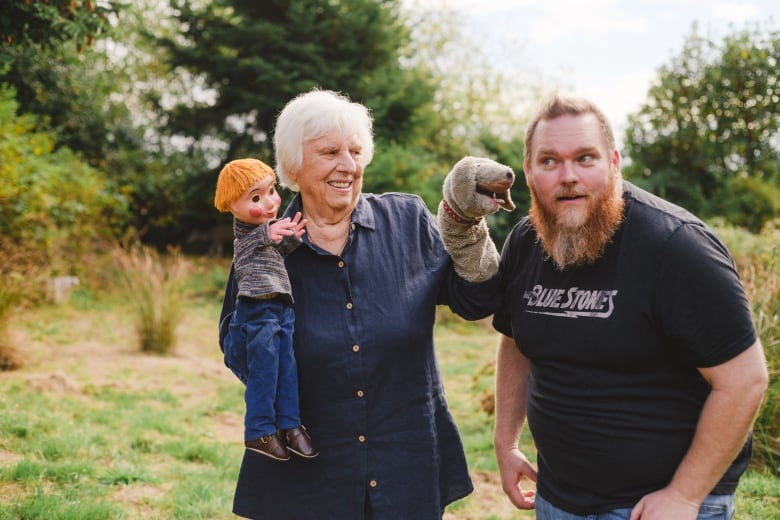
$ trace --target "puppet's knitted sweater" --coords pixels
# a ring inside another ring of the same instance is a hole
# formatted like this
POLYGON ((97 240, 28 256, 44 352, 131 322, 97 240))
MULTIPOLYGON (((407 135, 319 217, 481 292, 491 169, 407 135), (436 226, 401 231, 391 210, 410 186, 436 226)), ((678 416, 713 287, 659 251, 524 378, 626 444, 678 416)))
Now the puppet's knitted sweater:
POLYGON ((285 268, 284 257, 301 244, 301 239, 294 236, 284 237, 279 243, 274 243, 269 236, 269 226, 275 219, 260 225, 249 224, 234 218, 234 256, 233 260, 238 286, 238 296, 263 299, 279 295, 286 295, 292 302, 292 293, 289 279, 285 268))

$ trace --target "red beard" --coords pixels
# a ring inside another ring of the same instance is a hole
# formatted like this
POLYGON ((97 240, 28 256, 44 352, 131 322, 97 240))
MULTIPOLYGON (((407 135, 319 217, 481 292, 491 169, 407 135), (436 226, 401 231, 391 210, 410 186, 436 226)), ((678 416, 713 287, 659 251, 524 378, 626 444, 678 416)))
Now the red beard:
POLYGON ((615 176, 605 191, 596 199, 592 200, 582 223, 573 225, 566 222, 565 216, 557 214, 550 208, 540 202, 532 185, 530 191, 532 200, 529 217, 546 254, 555 264, 558 269, 562 271, 569 267, 593 263, 600 257, 623 219, 624 201, 619 187, 620 178, 615 176))

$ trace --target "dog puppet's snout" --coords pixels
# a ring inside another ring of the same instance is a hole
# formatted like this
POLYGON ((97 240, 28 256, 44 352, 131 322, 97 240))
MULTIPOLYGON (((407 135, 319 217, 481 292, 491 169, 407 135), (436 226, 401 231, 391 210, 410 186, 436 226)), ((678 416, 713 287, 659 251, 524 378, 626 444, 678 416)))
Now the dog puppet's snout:
POLYGON ((510 169, 508 170, 507 170, 505 175, 506 175, 507 180, 513 181, 511 180, 513 180, 515 176, 514 172, 510 169))

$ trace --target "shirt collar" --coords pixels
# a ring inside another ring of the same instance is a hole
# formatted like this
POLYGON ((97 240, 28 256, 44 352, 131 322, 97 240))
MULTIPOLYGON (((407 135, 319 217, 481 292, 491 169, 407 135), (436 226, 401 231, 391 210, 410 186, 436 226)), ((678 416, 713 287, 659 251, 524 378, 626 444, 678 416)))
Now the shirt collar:
MULTIPOLYGON (((351 216, 351 222, 364 228, 374 230, 375 228, 375 219, 373 210, 371 206, 366 200, 362 193, 359 197, 357 205, 351 216)), ((301 211, 302 206, 300 194, 296 194, 294 198, 290 203, 284 213, 284 217, 288 217, 292 218, 296 212, 301 211)))

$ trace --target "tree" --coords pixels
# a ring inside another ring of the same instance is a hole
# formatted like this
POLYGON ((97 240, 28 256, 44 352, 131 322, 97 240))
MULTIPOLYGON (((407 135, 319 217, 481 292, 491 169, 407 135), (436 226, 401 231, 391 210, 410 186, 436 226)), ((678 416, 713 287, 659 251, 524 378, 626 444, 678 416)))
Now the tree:
POLYGON ((172 90, 170 73, 141 36, 141 27, 171 34, 172 24, 167 22, 167 14, 156 0, 135 1, 132 6, 116 2, 102 2, 88 11, 85 7, 89 2, 73 2, 77 14, 83 11, 83 17, 94 16, 107 23, 122 15, 122 30, 113 30, 113 21, 95 35, 96 39, 89 48, 78 49, 69 34, 79 34, 76 29, 57 31, 63 24, 87 24, 76 16, 73 21, 58 14, 55 2, 19 3, 17 25, 23 27, 26 10, 41 11, 53 16, 45 19, 41 15, 37 21, 41 31, 19 33, 31 36, 26 38, 15 38, 13 44, 1 48, 6 59, 6 68, 0 69, 0 82, 13 86, 19 112, 34 116, 38 130, 47 131, 54 149, 66 148, 82 158, 99 173, 109 189, 128 204, 131 211, 123 213, 124 221, 114 222, 118 234, 132 229, 138 236, 159 246, 179 242, 186 236, 187 204, 193 195, 189 178, 205 161, 199 153, 184 153, 168 140, 162 138, 150 99, 158 99, 158 93, 172 90), (62 37, 31 37, 42 31, 46 20, 52 25, 51 33, 62 37))
POLYGON ((127 217, 126 199, 121 192, 110 185, 96 167, 105 166, 107 142, 118 145, 123 128, 111 119, 121 112, 111 110, 107 102, 111 89, 105 82, 104 67, 96 66, 98 54, 91 52, 96 38, 107 36, 111 18, 117 16, 122 5, 118 1, 80 2, 57 0, 4 2, 0 6, 0 132, 3 162, 0 167, 4 181, 0 196, 3 205, 0 238, 23 243, 31 254, 40 253, 54 271, 71 262, 75 263, 84 251, 95 246, 97 239, 120 235, 127 217))
POLYGON ((647 101, 636 114, 630 116, 625 140, 630 159, 625 175, 642 186, 705 217, 721 216, 733 223, 758 231, 765 222, 780 216, 780 88, 777 59, 780 54, 780 34, 777 30, 749 28, 730 34, 719 43, 698 36, 695 25, 680 54, 670 64, 660 68, 658 81, 649 89, 647 101))
POLYGON ((510 81, 490 67, 490 60, 464 33, 453 12, 418 6, 405 10, 399 0, 267 0, 263 1, 221 0, 210 2, 172 0, 171 5, 183 31, 157 39, 173 72, 177 73, 184 86, 172 107, 159 102, 169 132, 187 138, 191 150, 203 153, 209 160, 209 168, 198 174, 196 203, 190 207, 191 219, 205 225, 217 218, 211 206, 216 171, 224 161, 248 154, 272 162, 272 132, 277 114, 290 98, 315 86, 340 91, 370 108, 375 121, 376 155, 365 176, 364 189, 369 192, 400 191, 419 193, 433 211, 441 198, 441 182, 451 166, 463 156, 485 153, 481 136, 492 133, 499 140, 512 140, 522 132, 524 105, 517 100, 531 91, 534 81, 518 82, 518 74, 510 81), (522 95, 513 86, 522 84, 522 95))
MULTIPOLYGON (((206 3, 172 0, 175 16, 182 25, 182 34, 159 38, 159 43, 166 51, 172 69, 186 70, 204 93, 212 93, 200 99, 183 95, 167 114, 170 132, 193 137, 198 144, 213 138, 226 144, 226 150, 217 158, 219 162, 249 153, 268 159, 271 151, 270 138, 278 111, 293 96, 316 87, 342 91, 363 102, 374 93, 390 91, 377 81, 393 81, 393 72, 400 72, 397 62, 397 49, 403 46, 407 33, 398 16, 398 0, 343 0, 331 2, 312 0, 218 0, 206 3)), ((395 103, 376 107, 384 117, 399 107, 400 117, 407 119, 409 110, 403 108, 405 98, 395 98, 395 103)))
POLYGON ((402 65, 402 54, 409 50, 409 33, 401 12, 399 0, 342 0, 326 2, 315 0, 218 0, 206 3, 181 0, 170 1, 182 32, 155 38, 171 69, 186 86, 167 104, 162 97, 158 101, 168 134, 185 139, 192 153, 201 153, 209 162, 189 184, 194 194, 188 207, 188 221, 204 227, 220 218, 212 207, 215 173, 226 161, 242 156, 253 156, 272 164, 272 134, 276 117, 284 104, 296 95, 316 87, 340 91, 369 107, 375 120, 377 153, 364 182, 366 191, 400 190, 417 192, 418 176, 442 169, 430 166, 430 145, 440 125, 433 104, 436 85, 427 70, 402 65))
POLYGON ((458 13, 446 7, 446 0, 417 0, 407 23, 412 33, 412 46, 406 54, 409 67, 427 69, 437 85, 433 107, 434 120, 424 127, 425 147, 438 159, 437 170, 426 175, 424 185, 417 184, 415 191, 422 194, 431 209, 435 211, 441 198, 441 189, 444 176, 456 161, 466 155, 484 155, 512 167, 517 177, 511 191, 517 209, 510 213, 501 211, 488 217, 492 237, 499 248, 517 221, 525 215, 530 204, 530 195, 524 181, 522 166, 524 149, 523 139, 533 103, 560 82, 553 78, 547 78, 545 72, 530 68, 513 44, 508 45, 495 41, 491 48, 507 49, 506 54, 487 52, 485 44, 495 38, 496 34, 463 31, 468 25, 458 13))
POLYGON ((105 156, 106 141, 121 142, 124 122, 117 124, 114 120, 122 111, 107 109, 109 94, 115 90, 110 82, 104 53, 88 52, 99 38, 106 38, 112 30, 111 20, 116 20, 125 5, 116 0, 95 1, 39 0, 26 0, 0 3, 0 82, 13 86, 21 112, 36 115, 57 133, 56 146, 66 146, 84 155, 93 166, 98 166, 105 156))
POLYGON ((71 0, 14 0, 0 3, 0 46, 9 47, 34 44, 56 46, 66 41, 73 41, 77 50, 90 47, 98 35, 110 27, 109 18, 121 9, 122 3, 116 0, 87 0, 79 2, 71 0))

